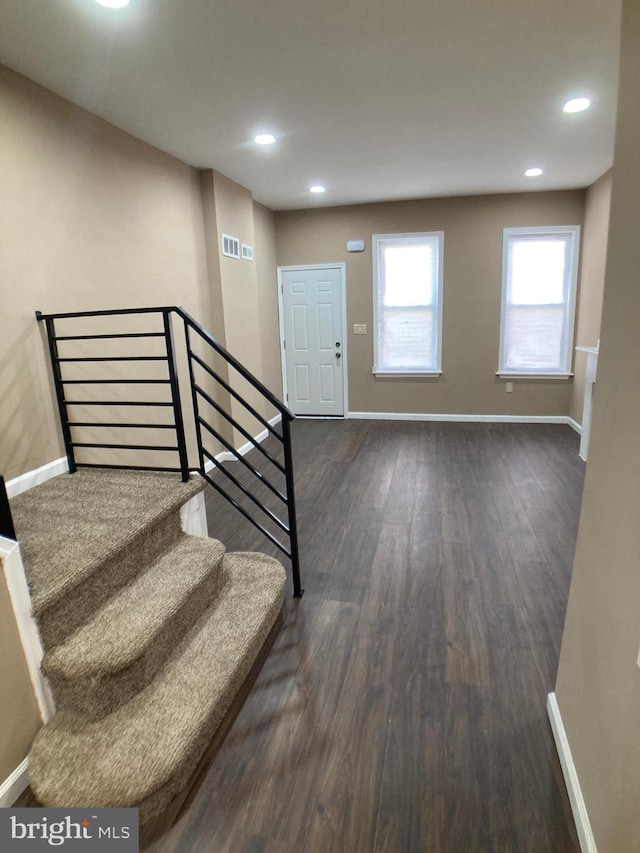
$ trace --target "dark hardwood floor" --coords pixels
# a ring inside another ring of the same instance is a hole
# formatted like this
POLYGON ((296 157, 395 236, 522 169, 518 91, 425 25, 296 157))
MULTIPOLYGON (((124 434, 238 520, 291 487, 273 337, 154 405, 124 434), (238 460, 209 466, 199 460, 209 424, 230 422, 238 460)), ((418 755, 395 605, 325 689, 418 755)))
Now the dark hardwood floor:
MULTIPOLYGON (((153 846, 154 852, 205 851, 212 853, 422 853, 494 851, 580 851, 546 713, 546 697, 554 685, 578 521, 584 467, 578 456, 578 437, 566 426, 297 420, 293 430, 304 599, 286 601, 283 628, 252 691, 204 781, 172 830, 153 846)), ((210 532, 232 549, 278 552, 210 489, 207 498, 210 532)))

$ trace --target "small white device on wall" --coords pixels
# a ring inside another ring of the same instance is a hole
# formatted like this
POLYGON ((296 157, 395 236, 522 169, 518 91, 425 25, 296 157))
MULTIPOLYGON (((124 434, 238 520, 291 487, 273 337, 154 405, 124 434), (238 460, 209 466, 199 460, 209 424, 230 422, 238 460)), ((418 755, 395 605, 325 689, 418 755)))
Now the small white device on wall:
POLYGON ((351 240, 347 242, 347 251, 352 252, 363 252, 365 249, 365 240, 351 240))
POLYGON ((254 256, 253 247, 247 244, 242 244, 242 258, 246 260, 252 261, 254 256))

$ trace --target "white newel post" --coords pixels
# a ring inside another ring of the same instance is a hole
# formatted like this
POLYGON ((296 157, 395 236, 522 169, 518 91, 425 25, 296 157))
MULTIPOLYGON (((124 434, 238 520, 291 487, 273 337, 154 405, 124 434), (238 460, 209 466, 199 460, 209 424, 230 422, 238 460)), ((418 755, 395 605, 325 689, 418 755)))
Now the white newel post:
POLYGON ((579 455, 583 460, 587 461, 590 434, 592 410, 592 402, 593 386, 596 380, 597 367, 599 348, 599 341, 597 347, 576 347, 576 351, 584 352, 587 354, 586 377, 582 423, 582 429, 579 455))

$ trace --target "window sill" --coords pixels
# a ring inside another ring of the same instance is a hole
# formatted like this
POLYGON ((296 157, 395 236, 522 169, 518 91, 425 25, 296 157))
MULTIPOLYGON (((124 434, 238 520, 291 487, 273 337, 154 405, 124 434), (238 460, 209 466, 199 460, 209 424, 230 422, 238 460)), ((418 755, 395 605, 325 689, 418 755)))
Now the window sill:
POLYGON ((518 372, 498 371, 495 375, 502 379, 529 379, 552 380, 564 380, 572 378, 575 374, 571 373, 556 373, 518 372))
POLYGON ((441 370, 435 371, 382 371, 372 368, 372 374, 378 378, 437 378, 441 376, 442 372, 441 370))

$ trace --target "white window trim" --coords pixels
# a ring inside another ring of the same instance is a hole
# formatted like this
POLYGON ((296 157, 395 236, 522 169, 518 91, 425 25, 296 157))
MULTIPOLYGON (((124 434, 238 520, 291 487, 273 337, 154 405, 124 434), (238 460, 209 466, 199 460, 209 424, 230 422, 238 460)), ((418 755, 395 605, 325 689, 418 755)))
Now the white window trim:
POLYGON ((373 321, 374 339, 373 343, 374 361, 372 372, 374 376, 383 378, 432 377, 439 377, 442 373, 442 338, 443 316, 443 268, 444 246, 444 231, 432 231, 430 232, 411 232, 380 234, 373 234, 372 239, 373 281, 373 321), (400 239, 413 237, 437 237, 439 241, 438 261, 437 312, 437 340, 436 365, 434 371, 414 370, 407 370, 403 371, 379 369, 377 365, 378 351, 378 303, 379 299, 378 288, 378 241, 384 239, 400 239))
POLYGON ((575 316, 580 245, 581 226, 577 225, 567 226, 538 226, 505 228, 503 234, 502 273, 502 283, 499 352, 499 362, 497 374, 500 378, 545 379, 568 379, 572 377, 573 341, 575 333, 575 316), (572 267, 565 319, 566 345, 565 362, 560 370, 551 372, 547 370, 511 371, 503 368, 504 360, 505 327, 508 266, 508 251, 509 237, 531 234, 568 234, 573 234, 573 240, 571 260, 572 267))
POLYGON ((575 373, 543 373, 539 372, 533 373, 518 371, 508 372, 510 371, 500 371, 495 373, 499 378, 506 379, 545 379, 549 380, 562 379, 568 379, 573 377, 575 373))
POLYGON ((372 374, 381 378, 405 378, 409 377, 422 378, 438 377, 442 375, 442 370, 434 371, 393 371, 378 371, 374 368, 372 368, 372 374))

